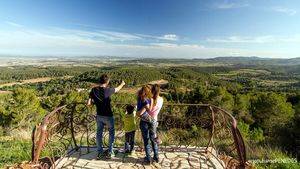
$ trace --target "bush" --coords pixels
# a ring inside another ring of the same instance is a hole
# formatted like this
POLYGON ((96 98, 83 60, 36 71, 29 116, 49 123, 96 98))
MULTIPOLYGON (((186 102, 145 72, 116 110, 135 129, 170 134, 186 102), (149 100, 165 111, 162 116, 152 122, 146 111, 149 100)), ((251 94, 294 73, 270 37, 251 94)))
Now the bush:
POLYGON ((260 128, 255 128, 251 130, 250 129, 250 125, 247 124, 242 121, 241 120, 238 124, 238 128, 240 131, 245 141, 253 143, 257 143, 261 142, 265 140, 265 138, 263 134, 263 130, 260 128))
POLYGON ((260 128, 254 128, 254 129, 250 131, 250 140, 256 142, 260 142, 265 140, 265 138, 263 134, 263 130, 260 128))
POLYGON ((249 139, 249 134, 250 132, 249 125, 243 122, 244 121, 239 121, 241 122, 238 122, 238 128, 245 141, 248 141, 249 139))

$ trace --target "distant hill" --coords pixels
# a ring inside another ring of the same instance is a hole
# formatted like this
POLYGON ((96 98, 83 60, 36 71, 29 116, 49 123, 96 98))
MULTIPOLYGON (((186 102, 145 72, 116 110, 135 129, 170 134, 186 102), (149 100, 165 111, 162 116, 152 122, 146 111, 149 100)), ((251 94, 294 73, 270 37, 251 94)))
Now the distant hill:
POLYGON ((228 57, 220 57, 204 59, 185 59, 159 58, 161 59, 153 58, 138 58, 129 60, 125 60, 122 62, 131 63, 159 63, 180 64, 190 64, 190 63, 194 64, 199 63, 197 64, 216 65, 247 65, 251 66, 256 65, 254 66, 265 65, 278 65, 282 66, 295 65, 300 65, 300 57, 298 58, 285 59, 273 58, 263 58, 254 56, 248 57, 234 57, 230 56, 228 57))
POLYGON ((208 59, 193 59, 196 60, 202 60, 207 61, 212 63, 216 63, 216 62, 220 63, 229 64, 234 64, 253 65, 300 65, 300 57, 298 58, 285 59, 273 58, 263 58, 252 56, 254 57, 219 57, 208 59))
POLYGON ((272 66, 276 65, 281 66, 291 66, 300 65, 300 57, 296 58, 287 59, 277 58, 264 58, 255 56, 245 57, 235 57, 231 56, 225 57, 220 57, 204 59, 197 58, 193 59, 173 58, 148 58, 142 57, 138 58, 134 57, 128 57, 106 56, 92 56, 70 57, 56 57, 46 56, 42 57, 26 56, 8 56, 0 55, 0 66, 7 66, 30 65, 89 65, 87 66, 98 64, 112 65, 117 64, 149 64, 153 65, 162 64, 168 65, 173 64, 178 65, 195 65, 195 64, 203 66, 226 66, 231 65, 254 66, 258 66, 265 65, 272 66))

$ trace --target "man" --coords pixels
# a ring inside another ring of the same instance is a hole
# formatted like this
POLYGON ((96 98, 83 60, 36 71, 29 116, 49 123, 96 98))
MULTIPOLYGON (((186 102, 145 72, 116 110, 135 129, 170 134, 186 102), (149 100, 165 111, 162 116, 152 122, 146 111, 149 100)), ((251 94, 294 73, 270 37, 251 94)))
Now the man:
POLYGON ((103 130, 105 125, 107 125, 109 130, 109 147, 108 151, 107 158, 111 158, 114 155, 113 148, 115 134, 114 123, 114 119, 112 110, 111 105, 111 101, 110 96, 115 93, 116 93, 122 89, 125 84, 124 80, 119 86, 115 88, 111 88, 108 86, 110 80, 107 74, 103 74, 100 78, 99 82, 99 86, 92 88, 91 92, 90 93, 90 97, 87 104, 90 105, 95 104, 96 106, 97 114, 96 119, 97 125, 97 129, 96 138, 98 155, 97 156, 98 159, 101 159, 105 157, 102 146, 103 144, 102 137, 103 139, 103 130))

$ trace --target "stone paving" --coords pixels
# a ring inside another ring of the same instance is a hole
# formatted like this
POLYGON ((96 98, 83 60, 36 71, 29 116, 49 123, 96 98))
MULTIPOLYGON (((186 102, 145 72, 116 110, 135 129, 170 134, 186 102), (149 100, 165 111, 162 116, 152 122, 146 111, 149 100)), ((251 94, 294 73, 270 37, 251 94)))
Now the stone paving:
POLYGON ((216 157, 216 152, 212 151, 214 153, 205 153, 204 148, 195 148, 191 149, 185 148, 180 148, 175 151, 171 148, 161 148, 159 156, 160 158, 159 164, 154 162, 150 165, 144 165, 143 160, 145 154, 141 151, 136 151, 133 155, 125 156, 121 151, 115 155, 112 159, 98 160, 96 158, 97 153, 95 148, 90 149, 89 154, 83 147, 81 150, 81 156, 79 152, 73 152, 68 156, 63 158, 57 163, 55 168, 64 168, 68 169, 71 168, 78 169, 76 168, 89 169, 97 169, 101 168, 106 169, 116 168, 125 169, 135 168, 137 169, 141 168, 145 169, 160 168, 180 168, 184 169, 188 168, 215 169, 221 169, 225 168, 223 162, 216 157))

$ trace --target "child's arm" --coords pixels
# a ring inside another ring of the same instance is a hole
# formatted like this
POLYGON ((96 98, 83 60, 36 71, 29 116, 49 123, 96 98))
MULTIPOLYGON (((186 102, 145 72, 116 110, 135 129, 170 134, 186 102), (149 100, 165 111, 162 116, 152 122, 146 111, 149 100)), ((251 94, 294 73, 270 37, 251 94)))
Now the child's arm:
POLYGON ((137 115, 140 116, 145 112, 147 111, 145 107, 144 106, 141 110, 137 111, 137 115))
POLYGON ((144 112, 149 111, 150 107, 150 104, 149 103, 147 104, 143 107, 142 108, 142 109, 137 112, 138 116, 141 116, 144 112))
POLYGON ((145 108, 148 113, 152 108, 153 106, 153 100, 151 97, 150 101, 150 105, 149 103, 142 108, 145 108))

